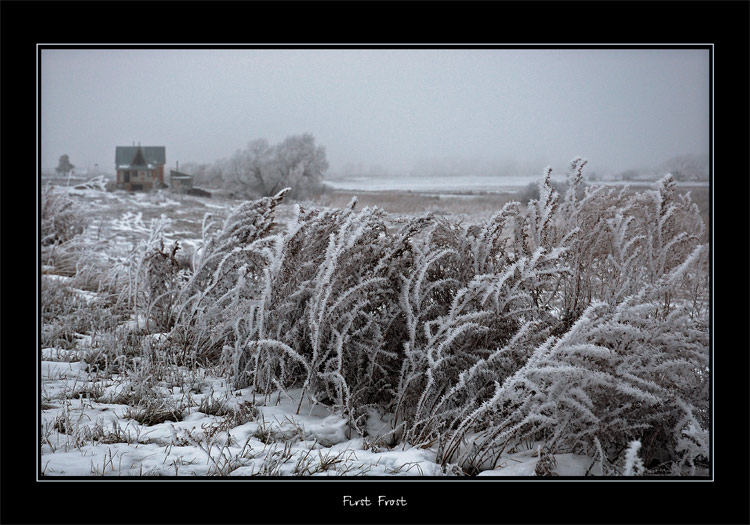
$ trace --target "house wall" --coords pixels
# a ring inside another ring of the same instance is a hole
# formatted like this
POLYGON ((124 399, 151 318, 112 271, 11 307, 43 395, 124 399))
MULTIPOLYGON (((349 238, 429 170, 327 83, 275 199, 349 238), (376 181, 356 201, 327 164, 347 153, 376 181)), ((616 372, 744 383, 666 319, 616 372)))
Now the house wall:
POLYGON ((163 165, 154 169, 140 170, 117 170, 117 187, 123 189, 130 191, 135 191, 140 190, 147 191, 153 188, 157 180, 163 184, 163 165), (125 182, 125 172, 131 172, 131 174, 129 182, 125 182))

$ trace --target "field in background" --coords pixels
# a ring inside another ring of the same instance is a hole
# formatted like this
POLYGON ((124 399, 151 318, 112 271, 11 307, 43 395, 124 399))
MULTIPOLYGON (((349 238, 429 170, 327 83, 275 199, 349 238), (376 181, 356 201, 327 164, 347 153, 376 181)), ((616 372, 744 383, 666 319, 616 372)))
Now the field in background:
MULTIPOLYGON (((338 180, 326 182, 332 189, 322 195, 310 199, 307 204, 343 208, 356 196, 358 201, 358 207, 377 206, 390 213, 405 214, 432 212, 439 214, 464 215, 481 219, 489 217, 511 201, 527 202, 528 184, 534 184, 542 178, 511 177, 499 184, 488 184, 480 180, 473 183, 459 184, 455 180, 443 179, 413 179, 402 181, 399 189, 396 179, 388 179, 384 181, 350 180, 338 180)), ((178 195, 165 190, 156 193, 172 201, 162 209, 144 210, 146 219, 153 218, 160 213, 174 214, 183 221, 188 229, 195 230, 195 219, 202 220, 202 214, 212 209, 221 209, 236 205, 239 201, 226 197, 228 192, 211 188, 207 188, 214 193, 211 199, 178 195)), ((705 224, 709 226, 709 185, 705 183, 689 183, 677 182, 678 193, 690 192, 693 200, 699 207, 705 224)), ((68 181, 61 177, 44 177, 42 183, 64 188, 68 181)), ((631 182, 626 184, 632 193, 649 189, 653 183, 631 182)), ((623 182, 590 183, 590 185, 626 186, 623 182)), ((123 210, 106 208, 102 210, 105 216, 119 213, 123 210)), ((83 183, 86 179, 70 178, 70 187, 83 183)), ((125 191, 112 193, 124 195, 125 191)), ((561 177, 552 180, 563 181, 561 177)))
MULTIPOLYGON (((468 193, 460 193, 405 191, 390 190, 386 191, 375 191, 338 189, 312 200, 313 204, 342 208, 356 196, 359 206, 379 206, 389 213, 406 214, 418 213, 427 211, 455 215, 466 215, 478 218, 487 218, 501 209, 507 203, 513 201, 525 202, 522 197, 527 186, 519 186, 500 192, 468 193)), ((690 191, 693 201, 699 206, 704 223, 709 226, 709 187, 705 185, 687 186, 678 184, 677 189, 680 195, 690 191)), ((651 184, 632 185, 628 185, 630 194, 649 189, 651 184)))

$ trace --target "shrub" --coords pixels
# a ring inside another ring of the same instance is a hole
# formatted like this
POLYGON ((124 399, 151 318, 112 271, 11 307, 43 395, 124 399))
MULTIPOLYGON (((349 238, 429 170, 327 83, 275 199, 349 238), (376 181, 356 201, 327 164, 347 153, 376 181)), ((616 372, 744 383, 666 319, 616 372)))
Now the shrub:
POLYGON ((86 224, 85 212, 65 193, 49 185, 43 187, 41 198, 41 211, 40 242, 43 247, 64 243, 69 241, 84 231, 86 224))

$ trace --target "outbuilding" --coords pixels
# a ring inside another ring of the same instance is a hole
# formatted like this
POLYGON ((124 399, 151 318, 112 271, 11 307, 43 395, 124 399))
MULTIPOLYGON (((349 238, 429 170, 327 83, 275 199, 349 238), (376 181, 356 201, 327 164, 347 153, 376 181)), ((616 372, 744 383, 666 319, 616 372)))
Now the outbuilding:
POLYGON ((178 193, 185 193, 192 189, 193 185, 193 176, 191 175, 174 170, 170 170, 170 187, 171 191, 178 193))

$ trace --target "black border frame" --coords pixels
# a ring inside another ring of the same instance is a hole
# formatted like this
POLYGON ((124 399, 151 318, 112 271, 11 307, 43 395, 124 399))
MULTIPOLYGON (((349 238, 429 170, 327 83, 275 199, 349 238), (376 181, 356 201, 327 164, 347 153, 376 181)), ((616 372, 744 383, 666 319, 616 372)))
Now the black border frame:
POLYGON ((1 393, 0 520, 4 523, 340 523, 345 522, 524 523, 749 523, 747 365, 745 303, 729 303, 721 294, 746 276, 747 263, 733 269, 731 264, 746 263, 748 179, 748 2, 275 2, 22 2, 6 0, 0 3, 2 87, 2 171, 2 266, 4 290, 1 307, 5 352, 0 352, 1 393), (138 482, 86 483, 36 482, 28 477, 28 458, 38 452, 36 409, 25 407, 31 382, 16 379, 12 370, 34 366, 34 353, 25 346, 35 321, 23 306, 35 302, 14 291, 12 280, 35 265, 24 258, 37 252, 30 229, 33 220, 18 221, 18 212, 36 208, 34 201, 18 206, 19 197, 28 195, 28 178, 12 176, 16 171, 30 171, 31 133, 37 134, 29 116, 34 103, 35 44, 47 42, 81 44, 81 35, 67 32, 77 22, 92 28, 86 39, 92 43, 113 42, 118 19, 137 17, 145 9, 169 28, 142 40, 150 44, 200 40, 233 44, 247 42, 326 45, 334 39, 343 44, 390 42, 386 47, 419 46, 419 42, 482 43, 504 42, 516 46, 550 43, 574 47, 584 39, 594 44, 641 42, 647 47, 670 47, 670 41, 714 45, 716 94, 714 172, 729 172, 710 188, 714 200, 722 203, 712 211, 723 217, 711 240, 715 260, 721 261, 721 272, 714 276, 714 347, 733 354, 730 362, 716 361, 714 433, 732 436, 714 449, 715 478, 710 482, 675 482, 660 479, 660 485, 615 481, 574 483, 542 482, 527 483, 447 480, 430 483, 389 479, 385 482, 341 480, 295 485, 270 481, 248 485, 220 482, 161 483, 144 491, 138 482), (342 507, 342 494, 371 498, 381 493, 408 499, 409 506, 389 509, 342 507), (251 36, 247 29, 257 17, 269 22, 251 36), (289 23, 306 24, 301 31, 289 23))

